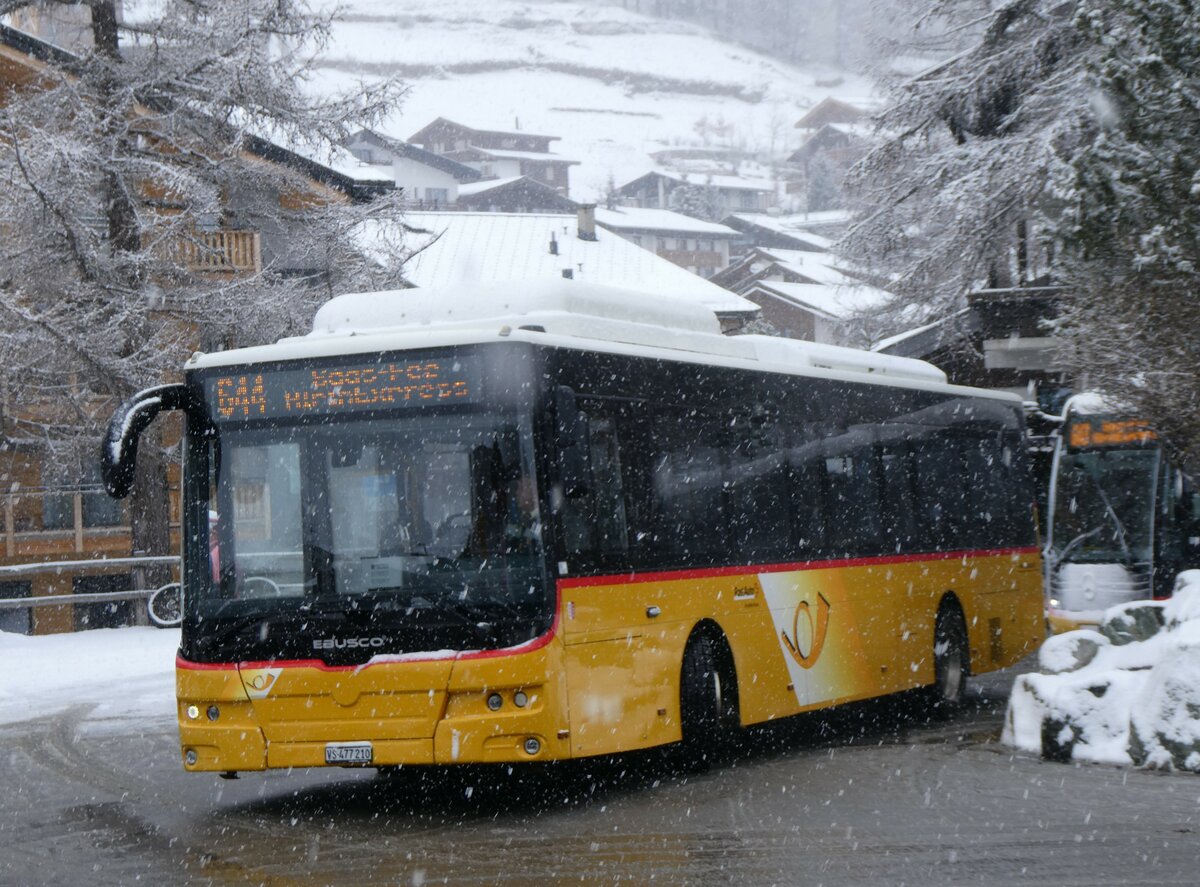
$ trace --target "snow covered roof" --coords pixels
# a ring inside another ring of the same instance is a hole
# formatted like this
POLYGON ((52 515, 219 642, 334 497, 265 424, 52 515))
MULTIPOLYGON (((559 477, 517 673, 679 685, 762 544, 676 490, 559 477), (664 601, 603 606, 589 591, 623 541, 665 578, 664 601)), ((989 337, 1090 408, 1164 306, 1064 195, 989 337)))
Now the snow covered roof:
POLYGON ((710 186, 721 189, 754 191, 763 192, 775 192, 777 188, 774 182, 763 179, 755 179, 724 175, 711 175, 700 173, 682 173, 671 170, 657 170, 657 174, 669 179, 686 184, 710 186))
POLYGON ((765 280, 757 283, 746 293, 751 296, 760 291, 772 294, 831 320, 841 321, 857 316, 885 305, 891 298, 889 293, 861 284, 843 284, 839 285, 792 283, 765 280))
POLYGON ((852 285, 858 283, 855 279, 837 267, 838 258, 832 253, 769 248, 757 248, 756 253, 760 256, 773 260, 780 268, 793 274, 807 278, 815 283, 829 285, 852 285))
POLYGON ((510 177, 495 179, 489 179, 459 186, 459 192, 460 196, 472 196, 506 186, 518 181, 526 177, 518 175, 510 177))
POLYGON ((367 142, 383 149, 396 157, 408 159, 426 166, 445 172, 461 182, 476 182, 483 176, 479 171, 446 157, 426 150, 418 146, 405 141, 378 133, 368 129, 363 129, 353 135, 349 141, 367 142))
POLYGON ((796 239, 824 250, 832 249, 834 241, 815 233, 812 229, 816 227, 826 227, 845 224, 850 221, 849 213, 843 209, 823 212, 776 216, 759 214, 737 213, 732 214, 725 219, 726 223, 743 231, 756 228, 796 239))
MULTIPOLYGON (((411 232, 407 240, 415 250, 429 244, 404 266, 405 278, 418 287, 452 287, 480 281, 560 280, 568 270, 576 280, 638 289, 657 294, 691 299, 717 313, 742 314, 757 312, 758 306, 616 235, 600 232, 593 242, 578 238, 576 215, 535 213, 409 212, 403 220, 411 232), (551 238, 556 242, 557 255, 550 253, 551 238)), ((376 228, 367 228, 364 236, 367 250, 376 228)))
POLYGON ((732 238, 738 235, 737 231, 727 226, 698 219, 668 210, 630 207, 615 207, 611 208, 597 207, 596 212, 596 220, 598 225, 617 231, 626 230, 674 232, 684 232, 722 238, 732 238))
POLYGON ((578 165, 579 161, 568 159, 558 155, 547 152, 540 152, 499 149, 470 145, 467 150, 479 153, 495 159, 512 159, 542 162, 554 162, 578 165))
POLYGON ((408 141, 415 141, 429 130, 440 125, 459 129, 463 131, 483 135, 501 137, 509 137, 521 139, 560 140, 558 136, 545 135, 517 130, 510 130, 488 129, 468 126, 440 116, 412 136, 408 141))
POLYGON ((708 186, 720 189, 775 193, 777 189, 776 184, 770 180, 745 178, 737 176, 721 175, 712 175, 705 173, 686 173, 673 170, 658 169, 649 172, 621 186, 618 190, 623 192, 645 179, 659 177, 681 184, 708 186))

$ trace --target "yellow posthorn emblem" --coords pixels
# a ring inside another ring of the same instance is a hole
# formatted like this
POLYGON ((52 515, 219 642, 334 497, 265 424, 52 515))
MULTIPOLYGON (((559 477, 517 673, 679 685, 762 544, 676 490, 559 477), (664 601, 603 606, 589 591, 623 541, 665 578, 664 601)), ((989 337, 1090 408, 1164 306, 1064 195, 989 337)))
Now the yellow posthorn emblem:
POLYGON ((829 616, 831 605, 823 595, 819 594, 815 620, 811 612, 810 603, 806 600, 799 603, 794 614, 792 637, 788 636, 786 630, 781 632, 781 637, 787 650, 801 667, 808 669, 814 666, 822 651, 828 630, 829 616), (807 653, 800 652, 800 625, 801 615, 807 620, 811 646, 807 653))

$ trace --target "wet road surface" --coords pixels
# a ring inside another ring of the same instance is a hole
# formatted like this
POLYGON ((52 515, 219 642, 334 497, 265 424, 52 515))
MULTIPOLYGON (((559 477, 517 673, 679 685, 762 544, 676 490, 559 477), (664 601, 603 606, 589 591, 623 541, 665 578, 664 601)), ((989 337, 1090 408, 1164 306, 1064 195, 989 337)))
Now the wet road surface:
POLYGON ((533 768, 417 769, 382 778, 372 770, 251 774, 234 782, 180 772, 174 724, 89 720, 87 707, 0 729, 0 884, 410 885, 817 884, 1196 884, 1200 879, 1200 777, 1045 763, 997 744, 1012 673, 981 678, 964 709, 949 719, 929 721, 907 699, 860 705, 754 732, 739 759, 700 775, 681 775, 661 753, 533 768))

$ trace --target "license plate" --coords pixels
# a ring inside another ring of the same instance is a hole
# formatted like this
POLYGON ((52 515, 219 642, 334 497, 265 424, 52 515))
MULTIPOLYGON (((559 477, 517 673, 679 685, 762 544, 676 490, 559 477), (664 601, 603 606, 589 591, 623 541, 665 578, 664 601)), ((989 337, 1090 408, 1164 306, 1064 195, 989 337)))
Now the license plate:
POLYGON ((325 748, 325 758, 326 764, 342 765, 349 764, 371 764, 373 756, 373 750, 371 742, 351 742, 349 743, 328 743, 325 748))

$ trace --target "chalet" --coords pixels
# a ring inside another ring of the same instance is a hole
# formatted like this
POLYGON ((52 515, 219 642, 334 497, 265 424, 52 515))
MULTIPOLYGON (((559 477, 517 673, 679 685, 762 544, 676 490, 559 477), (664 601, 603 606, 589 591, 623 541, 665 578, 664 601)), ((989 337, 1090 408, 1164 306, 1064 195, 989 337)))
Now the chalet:
POLYGON ((364 129, 351 136, 345 143, 345 148, 360 161, 373 167, 388 171, 396 187, 402 189, 408 200, 418 208, 439 209, 455 205, 458 201, 460 188, 478 182, 484 175, 478 170, 405 141, 389 137, 364 129))
POLYGON ((439 118, 410 137, 408 141, 427 150, 466 165, 480 172, 483 178, 512 178, 524 176, 553 188, 565 197, 569 195, 569 169, 577 162, 549 152, 549 143, 558 140, 558 136, 546 136, 517 131, 501 131, 474 129, 443 118, 439 118))
POLYGON ((615 192, 619 202, 636 207, 652 209, 673 209, 672 195, 680 188, 689 187, 703 190, 704 199, 711 203, 716 217, 735 212, 764 213, 778 205, 776 184, 770 181, 731 176, 680 173, 657 169, 619 187, 615 192))
POLYGON ((866 285, 838 267, 836 258, 831 253, 808 250, 769 249, 757 247, 711 280, 760 305, 763 317, 785 336, 829 344, 867 346, 878 336, 877 324, 864 322, 865 317, 892 301, 890 294, 866 285))
POLYGON ((798 149, 788 158, 788 162, 809 173, 812 163, 821 158, 835 169, 844 171, 864 156, 870 145, 871 130, 867 127, 850 124, 826 124, 809 135, 798 149))
POLYGON ((573 213, 579 205, 555 189, 526 176, 517 176, 512 178, 487 180, 461 186, 459 190, 458 208, 465 210, 514 213, 573 213))
POLYGON ((623 238, 703 277, 710 278, 727 267, 729 263, 731 245, 739 235, 737 231, 724 225, 704 221, 667 210, 616 206, 596 209, 596 225, 612 232, 623 238))
POLYGON ((743 295, 762 307, 761 317, 770 323, 784 336, 821 343, 859 347, 869 346, 874 335, 873 324, 863 322, 892 299, 890 294, 859 283, 829 284, 791 283, 767 279, 748 286, 743 295))
MULTIPOLYGON (((832 248, 834 241, 830 236, 817 233, 811 227, 820 227, 821 219, 812 219, 813 224, 810 228, 810 214, 783 216, 756 214, 733 213, 722 219, 721 224, 738 232, 738 238, 731 246, 733 256, 740 257, 753 247, 785 249, 807 252, 827 252, 832 248)), ((848 219, 849 214, 840 213, 848 219)))
POLYGON ((833 97, 827 97, 812 108, 794 124, 796 129, 814 132, 830 124, 844 124, 851 125, 865 123, 870 115, 868 111, 860 107, 833 97))
POLYGON ((726 330, 736 329, 758 314, 758 306, 597 225, 593 207, 583 206, 574 214, 514 214, 459 212, 410 212, 403 219, 416 251, 404 270, 406 280, 415 287, 467 285, 478 280, 492 281, 569 278, 694 299, 713 310, 726 330))

